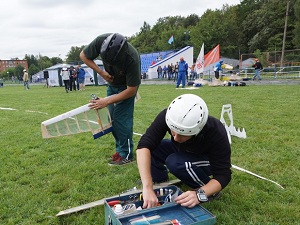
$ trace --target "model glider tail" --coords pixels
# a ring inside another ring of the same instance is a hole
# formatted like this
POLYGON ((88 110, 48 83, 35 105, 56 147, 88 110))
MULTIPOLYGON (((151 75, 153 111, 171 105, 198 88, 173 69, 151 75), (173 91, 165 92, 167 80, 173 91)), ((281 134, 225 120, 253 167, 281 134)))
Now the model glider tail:
POLYGON ((99 109, 101 110, 91 110, 87 104, 57 116, 45 121, 41 123, 42 137, 45 138, 50 138, 69 135, 91 131, 93 135, 94 139, 98 138, 112 131, 112 123, 111 119, 110 114, 107 108, 99 109))

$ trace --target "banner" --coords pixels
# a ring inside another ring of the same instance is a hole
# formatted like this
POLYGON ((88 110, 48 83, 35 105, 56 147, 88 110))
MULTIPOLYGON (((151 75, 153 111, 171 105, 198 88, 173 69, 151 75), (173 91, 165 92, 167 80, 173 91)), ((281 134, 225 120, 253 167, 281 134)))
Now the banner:
POLYGON ((217 46, 206 54, 205 53, 204 60, 204 67, 206 67, 214 63, 219 61, 220 57, 220 45, 218 44, 217 46))
POLYGON ((168 43, 171 44, 174 42, 174 38, 173 35, 169 38, 168 43))
POLYGON ((204 72, 204 43, 203 43, 199 54, 196 61, 196 73, 199 74, 204 72))

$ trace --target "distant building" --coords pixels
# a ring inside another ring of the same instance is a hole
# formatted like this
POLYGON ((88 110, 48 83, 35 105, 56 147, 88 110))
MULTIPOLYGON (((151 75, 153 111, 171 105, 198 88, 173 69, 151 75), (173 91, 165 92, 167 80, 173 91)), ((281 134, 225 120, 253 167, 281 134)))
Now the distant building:
POLYGON ((19 65, 23 66, 27 71, 28 69, 28 65, 27 60, 9 59, 11 60, 1 60, 0 58, 0 72, 2 72, 10 68, 14 68, 18 66, 19 65))

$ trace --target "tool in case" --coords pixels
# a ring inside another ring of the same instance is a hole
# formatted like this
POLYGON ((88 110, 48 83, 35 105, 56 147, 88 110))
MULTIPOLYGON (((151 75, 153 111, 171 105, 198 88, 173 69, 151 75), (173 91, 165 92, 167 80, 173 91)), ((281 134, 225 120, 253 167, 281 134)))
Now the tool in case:
POLYGON ((212 225, 216 223, 216 217, 203 207, 200 204, 192 208, 182 207, 172 201, 183 192, 177 187, 172 185, 154 190, 158 197, 159 203, 157 207, 146 209, 142 209, 143 202, 142 197, 142 192, 108 199, 105 200, 105 225, 145 225, 149 224, 164 225, 212 225))

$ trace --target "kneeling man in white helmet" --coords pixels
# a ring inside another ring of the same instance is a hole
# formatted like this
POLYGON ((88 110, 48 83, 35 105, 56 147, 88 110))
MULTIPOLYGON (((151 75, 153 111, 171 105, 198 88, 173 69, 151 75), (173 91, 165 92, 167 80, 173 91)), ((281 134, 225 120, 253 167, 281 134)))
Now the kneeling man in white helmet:
POLYGON ((156 193, 153 190, 153 182, 159 183, 168 180, 168 172, 171 173, 192 189, 183 193, 176 198, 175 202, 185 207, 192 207, 203 202, 206 202, 220 196, 220 191, 227 186, 231 179, 231 150, 226 131, 222 123, 217 119, 208 115, 208 109, 206 104, 203 99, 196 95, 192 94, 184 94, 174 99, 170 104, 169 107, 160 112, 140 140, 137 147, 137 163, 143 187, 143 208, 149 208, 157 206, 158 200, 156 193), (171 135, 171 139, 165 139, 166 132, 171 135))

